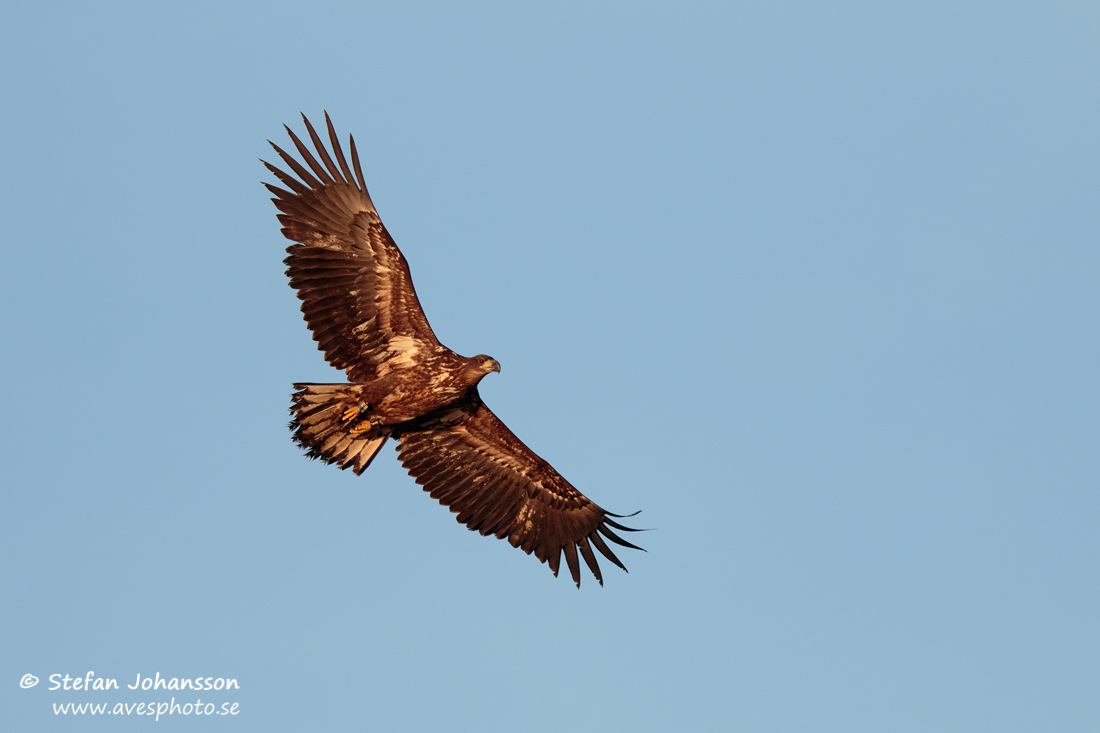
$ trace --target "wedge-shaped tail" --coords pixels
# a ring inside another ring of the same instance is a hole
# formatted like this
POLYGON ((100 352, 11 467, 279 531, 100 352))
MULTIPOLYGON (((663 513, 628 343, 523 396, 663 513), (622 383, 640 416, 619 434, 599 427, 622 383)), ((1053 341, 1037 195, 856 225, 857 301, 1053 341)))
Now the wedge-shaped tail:
POLYGON ((354 414, 360 410, 362 386, 355 384, 316 384, 296 383, 291 405, 293 439, 306 450, 309 457, 338 465, 342 470, 351 467, 358 476, 366 469, 390 436, 389 428, 370 427, 359 418, 346 418, 350 409, 354 414))

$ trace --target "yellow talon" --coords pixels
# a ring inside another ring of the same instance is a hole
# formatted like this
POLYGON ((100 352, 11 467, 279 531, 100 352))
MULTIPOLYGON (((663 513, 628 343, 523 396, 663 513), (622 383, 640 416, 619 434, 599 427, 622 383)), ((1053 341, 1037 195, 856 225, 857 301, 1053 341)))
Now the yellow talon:
POLYGON ((351 406, 344 411, 341 417, 342 422, 347 423, 357 418, 361 412, 361 409, 357 406, 351 406))
POLYGON ((350 428, 349 433, 352 435, 357 435, 368 432, 372 429, 372 424, 367 420, 365 420, 350 428))

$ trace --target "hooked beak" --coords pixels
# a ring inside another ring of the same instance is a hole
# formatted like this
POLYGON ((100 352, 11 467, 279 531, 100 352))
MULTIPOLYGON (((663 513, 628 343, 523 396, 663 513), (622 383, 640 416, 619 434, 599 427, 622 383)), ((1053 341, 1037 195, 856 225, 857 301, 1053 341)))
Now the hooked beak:
POLYGON ((498 361, 493 358, 490 363, 490 370, 499 373, 501 372, 501 367, 498 361))

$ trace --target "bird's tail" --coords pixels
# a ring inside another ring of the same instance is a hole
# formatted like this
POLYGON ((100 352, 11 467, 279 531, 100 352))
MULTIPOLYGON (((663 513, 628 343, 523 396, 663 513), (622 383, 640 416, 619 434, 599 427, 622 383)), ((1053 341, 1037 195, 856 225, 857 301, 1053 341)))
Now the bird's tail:
POLYGON ((351 467, 358 476, 366 469, 391 434, 389 428, 370 426, 361 399, 362 386, 355 384, 314 384, 302 383, 294 385, 291 410, 293 418, 290 424, 295 442, 305 449, 309 457, 338 465, 342 470, 351 467))

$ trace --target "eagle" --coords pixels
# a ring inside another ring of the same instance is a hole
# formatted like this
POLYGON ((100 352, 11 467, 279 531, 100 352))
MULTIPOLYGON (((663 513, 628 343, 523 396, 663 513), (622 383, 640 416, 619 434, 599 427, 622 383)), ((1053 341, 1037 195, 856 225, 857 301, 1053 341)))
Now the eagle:
POLYGON ((502 370, 497 360, 485 354, 465 358, 440 343, 430 327, 417 296, 406 260, 383 224, 366 187, 353 136, 349 136, 350 167, 326 111, 329 152, 306 115, 301 116, 315 153, 285 124, 299 158, 268 141, 292 174, 261 160, 285 188, 264 182, 272 194, 284 236, 291 241, 284 264, 291 285, 297 292, 305 320, 328 364, 347 373, 348 384, 296 383, 291 399, 292 437, 308 456, 362 474, 388 440, 394 439, 401 464, 428 494, 456 514, 458 522, 486 536, 491 534, 536 557, 557 576, 563 552, 574 583, 581 587, 580 557, 602 587, 603 579, 594 549, 626 572, 626 568, 606 542, 641 550, 613 531, 638 532, 615 521, 632 515, 611 514, 587 498, 525 444, 483 403, 477 388, 484 376, 502 370))

